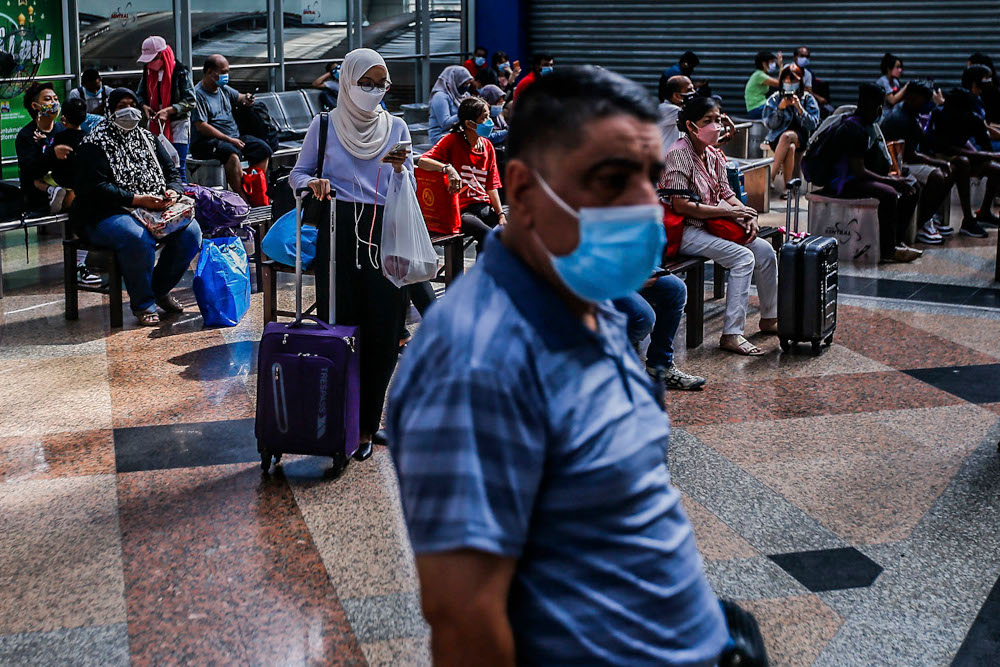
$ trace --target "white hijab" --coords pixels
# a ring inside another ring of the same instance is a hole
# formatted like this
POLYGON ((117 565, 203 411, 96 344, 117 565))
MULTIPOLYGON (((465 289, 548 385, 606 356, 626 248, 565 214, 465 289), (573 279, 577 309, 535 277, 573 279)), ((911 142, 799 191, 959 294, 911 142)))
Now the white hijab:
POLYGON ((358 107, 351 98, 350 91, 357 86, 357 82, 370 68, 380 65, 387 68, 384 59, 375 50, 360 48, 347 54, 341 66, 340 83, 337 106, 331 113, 338 140, 349 153, 361 160, 371 160, 381 157, 389 142, 392 125, 392 116, 381 107, 371 112, 365 111, 358 107))

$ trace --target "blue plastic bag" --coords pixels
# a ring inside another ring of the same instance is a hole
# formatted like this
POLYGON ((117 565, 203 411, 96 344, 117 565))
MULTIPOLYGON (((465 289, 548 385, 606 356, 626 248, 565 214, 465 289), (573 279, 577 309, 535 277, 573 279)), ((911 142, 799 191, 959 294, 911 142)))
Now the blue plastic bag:
MULTIPOLYGON (((261 242, 261 250, 269 257, 279 263, 289 266, 295 266, 296 242, 296 213, 294 209, 283 215, 271 226, 261 242)), ((316 245, 318 234, 318 228, 308 224, 302 226, 302 264, 304 270, 308 267, 316 256, 316 245)))
POLYGON ((204 238, 198 264, 193 281, 193 290, 206 326, 236 326, 249 308, 251 289, 248 258, 242 242, 238 237, 204 238))

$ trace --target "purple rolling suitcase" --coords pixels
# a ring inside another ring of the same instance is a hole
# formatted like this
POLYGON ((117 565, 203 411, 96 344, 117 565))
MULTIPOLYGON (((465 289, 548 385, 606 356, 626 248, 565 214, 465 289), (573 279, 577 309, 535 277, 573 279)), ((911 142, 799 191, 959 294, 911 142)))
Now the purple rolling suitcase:
MULTIPOLYGON (((359 437, 360 367, 358 327, 327 324, 314 317, 302 317, 301 224, 304 198, 311 191, 304 189, 296 193, 296 318, 292 323, 271 322, 266 325, 259 346, 255 431, 263 471, 268 472, 273 458, 276 465, 284 453, 328 456, 333 458, 336 471, 342 469, 358 449, 359 437)), ((330 312, 335 313, 335 292, 336 258, 335 247, 336 203, 334 198, 323 208, 331 225, 330 312)))

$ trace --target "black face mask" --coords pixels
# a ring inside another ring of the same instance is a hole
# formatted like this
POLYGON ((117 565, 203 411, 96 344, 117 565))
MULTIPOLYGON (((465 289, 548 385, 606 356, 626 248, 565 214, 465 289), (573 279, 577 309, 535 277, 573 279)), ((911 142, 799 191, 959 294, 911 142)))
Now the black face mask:
POLYGON ((691 92, 682 94, 681 97, 682 98, 681 103, 682 106, 688 103, 688 102, 696 97, 696 92, 692 91, 691 92))

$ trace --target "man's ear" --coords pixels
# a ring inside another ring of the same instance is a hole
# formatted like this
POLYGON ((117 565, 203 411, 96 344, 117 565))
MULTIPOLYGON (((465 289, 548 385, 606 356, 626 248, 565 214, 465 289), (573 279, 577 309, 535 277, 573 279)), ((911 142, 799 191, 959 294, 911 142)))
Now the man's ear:
POLYGON ((526 228, 534 228, 531 202, 537 183, 537 178, 532 168, 520 159, 513 159, 507 164, 504 182, 507 190, 508 203, 510 208, 510 218, 526 228))

